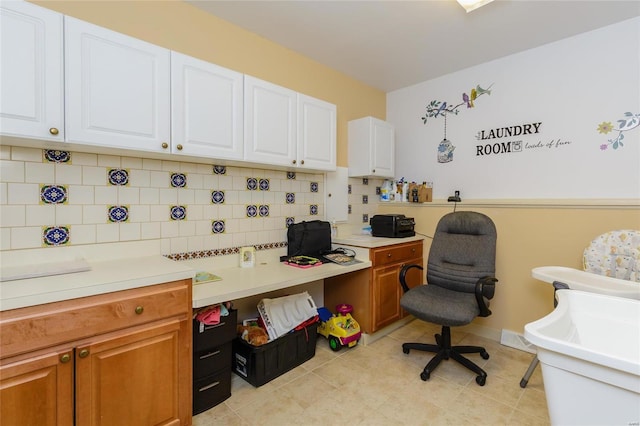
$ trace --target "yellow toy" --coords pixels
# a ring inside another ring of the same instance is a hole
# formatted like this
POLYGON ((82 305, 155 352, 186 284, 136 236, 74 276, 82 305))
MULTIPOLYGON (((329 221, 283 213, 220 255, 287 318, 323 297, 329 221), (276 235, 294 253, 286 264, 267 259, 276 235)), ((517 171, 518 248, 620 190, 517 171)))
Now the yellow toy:
POLYGON ((318 313, 321 321, 318 327, 318 333, 322 335, 328 339, 330 348, 334 351, 339 351, 343 346, 352 347, 356 345, 361 336, 360 326, 356 320, 352 317, 350 312, 353 310, 352 305, 342 304, 336 307, 338 314, 334 315, 327 309, 323 307, 318 309, 318 313))

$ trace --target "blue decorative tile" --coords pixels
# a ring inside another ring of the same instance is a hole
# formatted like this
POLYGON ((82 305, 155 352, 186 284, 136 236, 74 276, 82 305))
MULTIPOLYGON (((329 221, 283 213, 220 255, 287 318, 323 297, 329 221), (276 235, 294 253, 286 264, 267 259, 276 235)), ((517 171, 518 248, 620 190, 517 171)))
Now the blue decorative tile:
POLYGON ((311 182, 310 185, 310 191, 313 192, 318 192, 318 189, 319 187, 317 182, 311 182))
POLYGON ((68 200, 68 192, 66 186, 60 185, 42 185, 40 188, 40 198, 43 204, 66 204, 68 200))
POLYGON ((368 178, 363 178, 362 181, 363 185, 368 185, 369 181, 368 178))
POLYGON ((295 203, 295 193, 286 193, 286 202, 287 204, 291 204, 295 203))
POLYGON ((181 188, 185 188, 187 183, 187 179, 186 174, 182 173, 172 173, 170 178, 170 182, 172 187, 181 188))
POLYGON ((108 172, 108 182, 112 185, 123 186, 129 184, 129 174, 127 170, 123 169, 109 169, 108 172))
POLYGON ((248 190, 256 190, 258 187, 258 182, 256 178, 247 178, 246 181, 246 186, 248 190))
POLYGON ((70 240, 70 227, 60 226, 54 226, 52 227, 44 227, 42 237, 44 246, 57 246, 69 244, 70 240))
POLYGON ((363 195, 362 198, 362 204, 368 204, 368 195, 363 195))
POLYGON ((362 222, 364 223, 368 223, 369 221, 369 219, 368 214, 363 214, 362 218, 362 222))
POLYGON ((173 220, 182 220, 186 219, 186 214, 187 214, 185 206, 172 206, 170 210, 170 218, 173 220))
POLYGON ((108 220, 111 222, 124 222, 128 221, 129 217, 129 212, 127 206, 110 206, 108 210, 108 220))
POLYGON ((225 221, 223 220, 214 220, 212 223, 212 231, 214 234, 218 234, 226 232, 225 231, 225 221))
POLYGON ((316 205, 310 205, 310 215, 317 215, 318 213, 318 206, 316 205))
POLYGON ((258 213, 258 210, 256 205, 250 205, 246 206, 246 216, 249 217, 256 217, 258 213))
POLYGON ((262 179, 259 179, 259 189, 262 191, 268 191, 270 188, 270 183, 269 179, 264 178, 260 178, 262 179))
POLYGON ((269 216, 269 205, 260 205, 259 208, 259 213, 260 217, 265 217, 269 216))
POLYGON ((350 203, 348 206, 348 214, 351 214, 352 212, 352 206, 350 203))
POLYGON ((213 173, 218 175, 222 175, 226 174, 226 166, 213 165, 213 173))
POLYGON ((212 203, 217 204, 223 204, 225 201, 225 191, 221 191, 217 190, 219 191, 212 191, 211 196, 212 203))
POLYGON ((351 194, 352 192, 352 186, 350 183, 348 186, 348 194, 351 194))
POLYGON ((287 179, 293 180, 291 179, 296 179, 296 172, 287 172, 287 179))
POLYGON ((293 217, 287 217, 285 220, 285 224, 287 228, 295 223, 295 218, 293 217))
POLYGON ((69 151, 51 150, 43 150, 43 156, 45 160, 49 162, 60 163, 69 163, 71 159, 71 154, 69 151))

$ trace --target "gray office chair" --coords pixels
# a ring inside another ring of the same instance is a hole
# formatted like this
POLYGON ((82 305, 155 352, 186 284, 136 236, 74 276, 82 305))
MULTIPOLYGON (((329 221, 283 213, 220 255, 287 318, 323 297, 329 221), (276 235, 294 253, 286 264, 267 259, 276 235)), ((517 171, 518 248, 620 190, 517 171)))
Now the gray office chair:
POLYGON ((420 376, 425 382, 441 361, 451 358, 477 374, 476 383, 482 387, 486 382, 486 372, 461 354, 478 353, 484 359, 488 359, 489 355, 484 348, 473 346, 452 346, 450 327, 469 324, 478 316, 485 317, 490 315, 489 300, 493 297, 497 280, 494 276, 497 234, 495 226, 491 219, 485 215, 477 212, 461 211, 447 214, 440 219, 433 238, 427 262, 427 284, 409 288, 406 281, 406 274, 411 268, 423 268, 414 264, 403 267, 400 273, 400 283, 404 291, 400 304, 408 312, 418 319, 441 325, 443 331, 435 336, 436 344, 414 343, 405 343, 401 346, 406 355, 413 349, 437 353, 426 365, 420 376))

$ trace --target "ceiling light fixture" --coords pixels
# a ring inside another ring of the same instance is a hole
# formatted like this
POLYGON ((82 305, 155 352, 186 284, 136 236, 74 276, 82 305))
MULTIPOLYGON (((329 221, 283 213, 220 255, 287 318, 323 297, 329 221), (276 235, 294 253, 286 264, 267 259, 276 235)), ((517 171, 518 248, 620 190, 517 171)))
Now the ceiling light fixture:
POLYGON ((457 1, 466 11, 468 13, 472 11, 493 1, 494 0, 457 0, 457 1))

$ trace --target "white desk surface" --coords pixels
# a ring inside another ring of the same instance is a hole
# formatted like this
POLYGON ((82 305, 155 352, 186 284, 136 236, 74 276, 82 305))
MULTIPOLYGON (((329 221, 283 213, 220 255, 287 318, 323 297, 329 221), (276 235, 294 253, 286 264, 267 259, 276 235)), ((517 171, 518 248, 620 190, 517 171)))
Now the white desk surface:
POLYGON ((193 285, 193 307, 197 308, 232 300, 256 295, 268 292, 311 282, 351 272, 369 268, 372 263, 368 260, 364 260, 360 263, 348 266, 344 266, 332 263, 326 263, 320 266, 302 269, 287 265, 275 259, 257 263, 254 267, 242 268, 236 266, 223 268, 215 267, 211 259, 203 258, 179 262, 192 268, 196 271, 205 271, 220 276, 223 280, 197 284, 193 285))

